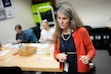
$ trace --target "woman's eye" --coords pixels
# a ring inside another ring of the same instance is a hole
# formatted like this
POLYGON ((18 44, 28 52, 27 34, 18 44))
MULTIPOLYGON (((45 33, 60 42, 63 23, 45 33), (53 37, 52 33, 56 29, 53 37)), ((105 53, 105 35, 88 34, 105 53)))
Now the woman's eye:
POLYGON ((68 18, 63 18, 65 20, 68 18))
POLYGON ((67 20, 67 18, 63 18, 59 17, 57 18, 60 19, 67 20))
POLYGON ((61 19, 59 16, 58 19, 61 19))

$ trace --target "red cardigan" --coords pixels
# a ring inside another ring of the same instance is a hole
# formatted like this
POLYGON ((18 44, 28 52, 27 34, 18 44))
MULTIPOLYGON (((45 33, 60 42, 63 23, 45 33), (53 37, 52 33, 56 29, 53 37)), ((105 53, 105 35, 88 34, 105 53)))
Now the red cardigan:
MULTIPOLYGON (((83 64, 81 61, 80 59, 79 61, 80 55, 88 55, 90 57, 90 61, 92 61, 94 56, 95 56, 95 52, 96 52, 94 47, 92 43, 92 41, 89 36, 88 31, 84 28, 79 28, 73 32, 72 35, 73 38, 75 43, 77 55, 77 66, 78 72, 89 72, 90 69, 89 64, 83 64)), ((56 41, 54 51, 54 56, 56 60, 56 56, 59 52, 60 54, 59 46, 59 42, 56 41)), ((64 67, 63 68, 63 63, 60 63, 60 68, 63 69, 64 67)))

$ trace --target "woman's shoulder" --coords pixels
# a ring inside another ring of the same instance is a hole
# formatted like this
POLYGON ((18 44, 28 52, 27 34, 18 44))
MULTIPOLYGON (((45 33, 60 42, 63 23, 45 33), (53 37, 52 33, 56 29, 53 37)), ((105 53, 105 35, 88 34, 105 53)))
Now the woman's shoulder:
POLYGON ((54 33, 56 31, 54 30, 56 29, 52 28, 51 27, 50 32, 54 33))
POLYGON ((44 29, 42 29, 41 32, 43 32, 43 33, 47 31, 44 29))
POLYGON ((84 28, 86 27, 81 27, 76 30, 80 31, 88 31, 84 28))
POLYGON ((76 31, 82 33, 86 32, 85 33, 87 32, 86 28, 82 27, 79 28, 78 27, 76 31))
POLYGON ((88 32, 84 27, 79 27, 81 28, 76 28, 78 29, 74 30, 73 34, 78 34, 76 33, 83 34, 84 34, 88 32))

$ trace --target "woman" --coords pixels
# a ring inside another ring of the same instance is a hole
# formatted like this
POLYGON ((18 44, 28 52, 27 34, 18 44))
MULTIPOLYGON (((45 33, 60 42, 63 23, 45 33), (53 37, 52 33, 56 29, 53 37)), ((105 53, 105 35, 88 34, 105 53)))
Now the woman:
POLYGON ((55 30, 49 26, 48 21, 47 20, 43 20, 41 26, 42 24, 43 30, 42 28, 41 35, 39 41, 39 42, 44 43, 53 43, 53 37, 55 30))
POLYGON ((75 12, 70 6, 64 5, 59 8, 58 7, 57 14, 57 21, 56 28, 55 45, 54 56, 60 63, 60 68, 63 69, 63 74, 89 74, 90 69, 89 65, 89 61, 90 62, 92 61, 95 54, 95 49, 93 45, 91 40, 87 31, 83 26, 82 22, 81 21, 75 12))

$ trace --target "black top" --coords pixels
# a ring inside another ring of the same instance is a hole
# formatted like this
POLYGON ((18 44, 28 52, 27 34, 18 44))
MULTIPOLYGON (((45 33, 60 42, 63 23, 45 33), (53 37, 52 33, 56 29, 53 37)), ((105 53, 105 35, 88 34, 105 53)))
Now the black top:
POLYGON ((22 30, 22 33, 20 34, 16 34, 16 40, 20 39, 21 40, 23 41, 20 43, 25 43, 29 42, 28 39, 27 33, 26 35, 22 30))
MULTIPOLYGON (((76 49, 73 37, 72 38, 72 33, 70 37, 67 41, 63 40, 63 37, 61 41, 60 50, 61 54, 63 52, 76 52, 76 49)), ((76 54, 66 54, 68 55, 67 58, 66 62, 70 63, 69 64, 69 69, 67 74, 77 74, 77 58, 76 54)), ((66 38, 70 35, 68 34, 63 36, 65 37, 64 38, 66 38)))

